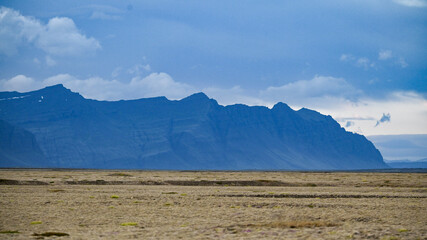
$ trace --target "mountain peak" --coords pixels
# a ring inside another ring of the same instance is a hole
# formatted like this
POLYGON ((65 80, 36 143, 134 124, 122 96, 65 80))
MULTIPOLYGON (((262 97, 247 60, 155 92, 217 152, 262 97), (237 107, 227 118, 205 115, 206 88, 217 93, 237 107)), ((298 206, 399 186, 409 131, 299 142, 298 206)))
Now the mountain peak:
POLYGON ((42 89, 31 92, 31 95, 47 97, 48 96, 59 99, 83 99, 83 98, 79 93, 73 92, 62 84, 57 84, 55 85, 49 86, 42 89))
POLYGON ((67 92, 71 92, 71 90, 63 86, 65 85, 62 84, 58 84, 54 85, 48 86, 42 89, 34 91, 35 92, 47 92, 52 93, 67 92))
POLYGON ((197 92, 199 93, 195 93, 189 96, 182 99, 183 100, 187 101, 192 100, 192 101, 199 100, 209 100, 209 98, 206 94, 202 92, 197 92))
POLYGON ((291 108, 286 104, 282 102, 279 102, 275 104, 272 109, 277 110, 292 110, 293 112, 293 109, 291 108))
POLYGON ((307 120, 316 121, 323 121, 328 120, 326 121, 333 119, 328 115, 324 115, 314 110, 309 109, 305 108, 302 108, 296 112, 301 117, 307 120))

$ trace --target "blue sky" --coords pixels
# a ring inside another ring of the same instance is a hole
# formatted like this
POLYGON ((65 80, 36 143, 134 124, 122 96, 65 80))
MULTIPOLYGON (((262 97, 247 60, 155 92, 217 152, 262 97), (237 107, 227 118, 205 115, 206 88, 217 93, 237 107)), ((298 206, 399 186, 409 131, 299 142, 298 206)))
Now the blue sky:
POLYGON ((29 91, 59 82, 88 98, 103 100, 131 99, 164 95, 171 99, 179 99, 192 93, 202 91, 222 104, 240 103, 271 106, 281 100, 295 109, 306 107, 331 115, 347 130, 369 135, 427 133, 427 0, 305 1, 215 1, 0 1, 0 91, 29 91))

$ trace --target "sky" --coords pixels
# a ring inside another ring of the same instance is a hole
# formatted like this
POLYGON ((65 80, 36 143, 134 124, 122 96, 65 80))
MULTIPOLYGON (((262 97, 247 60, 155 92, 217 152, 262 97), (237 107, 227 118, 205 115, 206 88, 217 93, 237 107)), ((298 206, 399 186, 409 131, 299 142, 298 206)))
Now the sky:
POLYGON ((305 107, 330 115, 349 131, 367 135, 427 134, 427 0, 345 0, 255 1, 245 0, 227 1, 223 0, 207 1, 83 1, 79 0, 61 1, 0 1, 0 91, 14 91, 25 92, 60 83, 87 98, 103 100, 133 99, 160 96, 178 100, 196 92, 203 92, 223 105, 239 103, 272 107, 276 102, 284 102, 296 110, 305 107))

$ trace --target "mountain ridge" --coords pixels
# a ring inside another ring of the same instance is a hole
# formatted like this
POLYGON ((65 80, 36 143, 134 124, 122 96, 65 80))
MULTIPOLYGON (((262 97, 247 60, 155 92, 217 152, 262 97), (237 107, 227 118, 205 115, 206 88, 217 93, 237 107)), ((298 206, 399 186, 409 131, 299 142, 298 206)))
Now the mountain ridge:
POLYGON ((25 93, 0 92, 0 99, 11 98, 0 102, 0 118, 27 130, 33 134, 50 163, 55 166, 62 167, 165 169, 189 170, 206 169, 228 170, 249 169, 259 169, 322 170, 382 168, 386 167, 381 155, 374 145, 363 136, 345 131, 333 118, 308 109, 294 110, 284 103, 276 103, 272 109, 262 106, 249 106, 241 104, 223 106, 203 93, 196 93, 180 100, 169 100, 165 97, 145 98, 132 100, 102 101, 87 99, 61 85, 55 85, 42 89, 25 93))

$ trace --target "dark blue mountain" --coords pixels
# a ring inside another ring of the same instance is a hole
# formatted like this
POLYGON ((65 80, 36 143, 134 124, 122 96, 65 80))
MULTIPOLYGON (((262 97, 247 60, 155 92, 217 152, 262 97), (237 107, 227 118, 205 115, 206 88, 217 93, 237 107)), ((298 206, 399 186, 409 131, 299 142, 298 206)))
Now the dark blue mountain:
POLYGON ((293 110, 284 103, 278 103, 271 109, 265 107, 240 105, 222 106, 202 93, 198 93, 178 101, 171 101, 164 97, 112 102, 90 100, 59 85, 55 85, 36 91, 26 93, 10 92, 0 92, 0 119, 27 130, 34 135, 49 164, 56 167, 150 169, 221 169, 225 170, 260 169, 291 169, 295 170, 348 169, 374 169, 387 167, 379 151, 363 136, 345 131, 333 118, 308 109, 293 110))
POLYGON ((12 125, 0 119, 0 167, 46 167, 50 165, 46 160, 33 134, 21 128, 12 125))

